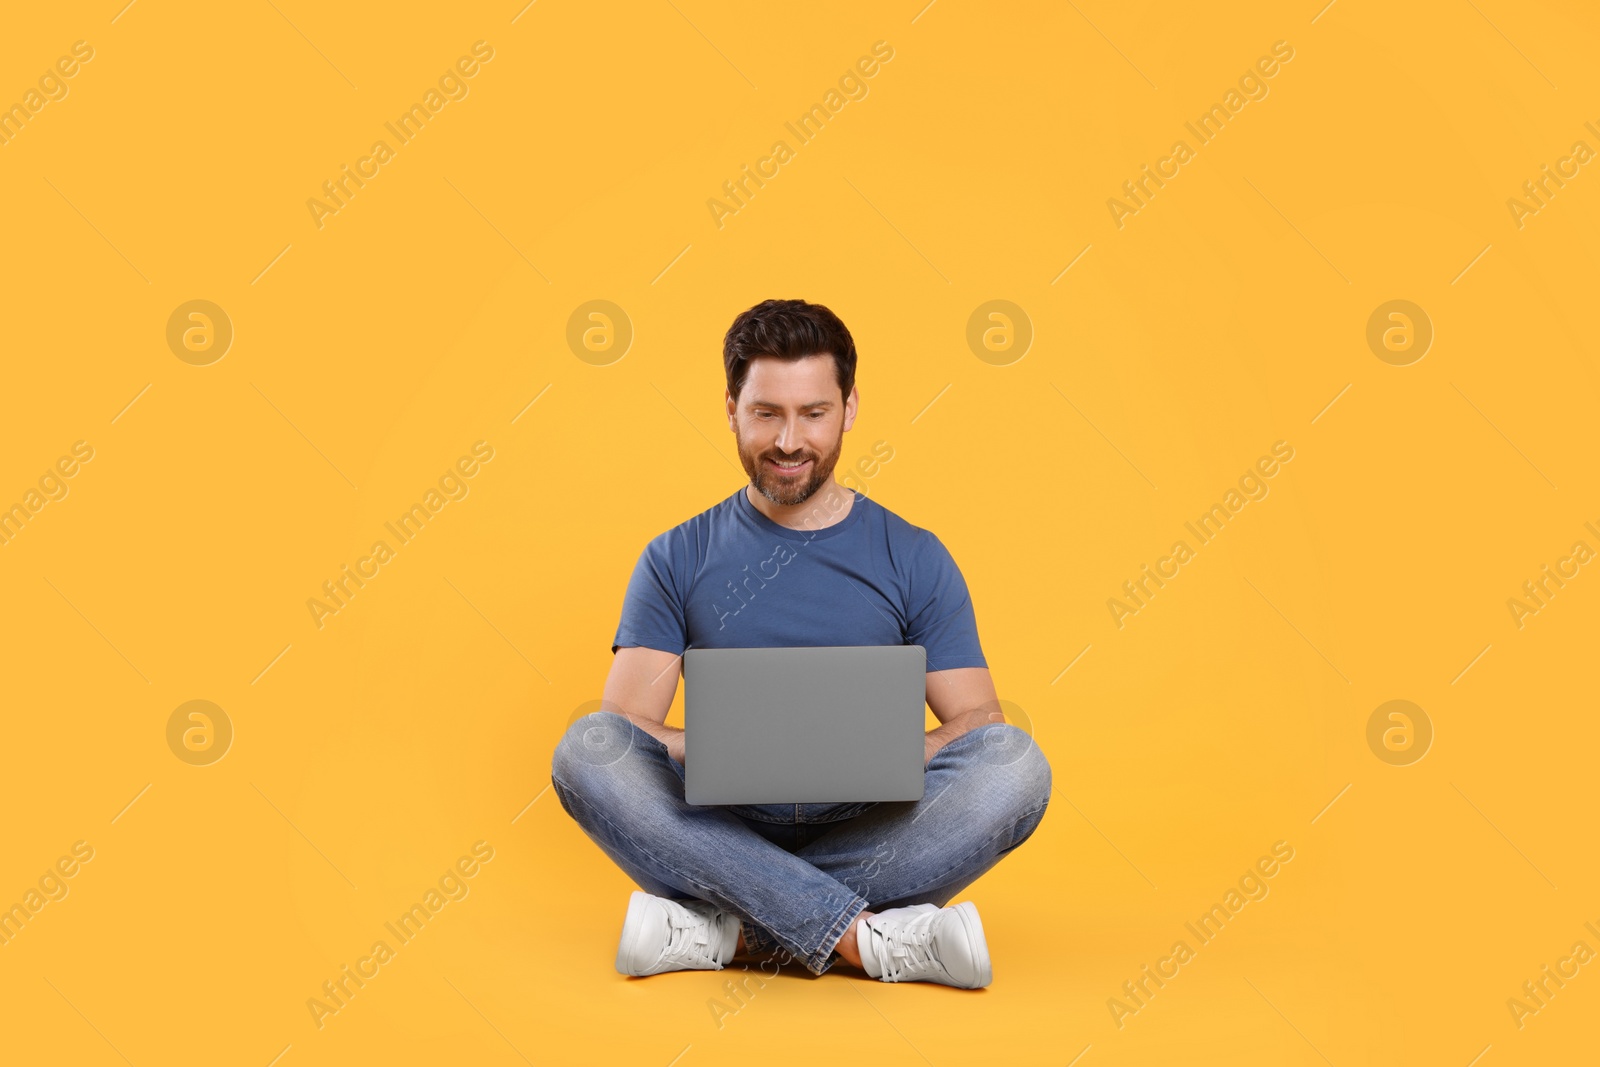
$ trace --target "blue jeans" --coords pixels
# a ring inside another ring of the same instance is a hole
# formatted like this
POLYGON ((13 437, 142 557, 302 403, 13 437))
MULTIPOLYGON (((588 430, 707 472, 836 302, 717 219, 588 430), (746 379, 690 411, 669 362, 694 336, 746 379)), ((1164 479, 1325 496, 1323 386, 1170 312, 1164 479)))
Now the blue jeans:
POLYGON ((740 916, 747 954, 761 958, 783 951, 822 975, 836 959, 834 947, 863 910, 877 911, 927 902, 941 907, 1030 836, 1042 820, 1051 794, 1051 768, 1030 735, 1010 724, 993 724, 968 732, 938 750, 925 767, 925 795, 920 801, 831 804, 689 805, 684 798, 684 770, 662 742, 621 715, 601 711, 575 720, 555 749, 551 782, 562 805, 592 840, 646 892, 671 899, 699 899, 740 916))

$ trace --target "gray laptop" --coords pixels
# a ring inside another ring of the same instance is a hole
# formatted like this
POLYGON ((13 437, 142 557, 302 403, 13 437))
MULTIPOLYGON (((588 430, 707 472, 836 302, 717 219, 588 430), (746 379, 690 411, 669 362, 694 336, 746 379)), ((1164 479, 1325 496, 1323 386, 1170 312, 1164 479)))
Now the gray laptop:
POLYGON ((926 678, 926 649, 917 645, 828 647, 691 649, 684 654, 686 801, 697 805, 823 803, 919 800, 923 797, 926 678))

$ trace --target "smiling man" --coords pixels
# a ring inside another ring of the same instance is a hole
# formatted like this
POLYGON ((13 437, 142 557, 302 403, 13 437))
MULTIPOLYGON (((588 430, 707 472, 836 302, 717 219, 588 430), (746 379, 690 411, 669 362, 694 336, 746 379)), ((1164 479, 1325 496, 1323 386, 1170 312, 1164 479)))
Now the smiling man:
POLYGON ((1048 807, 1052 772, 1030 735, 1005 721, 978 637, 973 606, 961 572, 939 538, 833 479, 835 467, 858 410, 855 343, 846 327, 828 308, 798 300, 767 300, 738 315, 724 339, 727 417, 750 485, 650 541, 637 561, 626 591, 601 709, 574 721, 554 752, 551 781, 561 803, 590 838, 643 889, 630 897, 616 959, 617 970, 635 977, 682 969, 720 969, 735 958, 797 960, 819 975, 840 959, 886 982, 922 980, 971 989, 989 985, 993 970, 976 906, 947 902, 1033 834, 1048 807), (942 725, 926 734, 925 797, 915 802, 696 806, 685 803, 683 731, 665 726, 687 648, 903 645, 921 645, 927 652, 926 702, 942 725))

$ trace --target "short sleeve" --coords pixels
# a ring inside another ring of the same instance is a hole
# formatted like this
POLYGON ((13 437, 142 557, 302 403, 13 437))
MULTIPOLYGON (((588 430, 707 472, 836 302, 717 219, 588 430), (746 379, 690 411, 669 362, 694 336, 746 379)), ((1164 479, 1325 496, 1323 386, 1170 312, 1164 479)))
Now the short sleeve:
POLYGON ((926 651, 928 671, 988 666, 979 641, 974 609, 965 580, 949 551, 931 531, 922 530, 910 569, 910 589, 906 643, 923 646, 926 651))
POLYGON ((618 648, 641 646, 681 655, 688 645, 685 605, 679 589, 688 583, 678 581, 683 563, 673 550, 673 531, 668 531, 649 542, 638 559, 627 586, 621 615, 612 646, 613 654, 618 648))

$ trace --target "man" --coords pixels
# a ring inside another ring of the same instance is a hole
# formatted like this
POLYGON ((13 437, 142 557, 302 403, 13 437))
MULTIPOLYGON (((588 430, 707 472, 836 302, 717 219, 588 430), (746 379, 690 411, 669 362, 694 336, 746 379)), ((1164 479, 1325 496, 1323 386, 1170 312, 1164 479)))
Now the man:
POLYGON ((843 440, 857 415, 856 350, 848 329, 828 308, 798 300, 767 300, 739 315, 724 338, 727 415, 750 486, 648 542, 628 584, 600 710, 574 721, 554 752, 551 780, 561 803, 587 834, 644 890, 631 896, 615 964, 620 973, 639 976, 681 969, 720 969, 733 959, 797 958, 818 975, 840 959, 883 981, 924 980, 968 989, 988 985, 993 975, 981 923, 973 903, 945 903, 1029 837, 1042 819, 1052 790, 1049 764, 1028 734, 1005 721, 978 637, 974 611, 962 574, 939 539, 833 479, 843 440), (925 647, 927 703, 942 725, 926 734, 925 795, 917 802, 695 806, 684 801, 684 732, 664 725, 687 647, 779 647, 903 644, 925 647))

